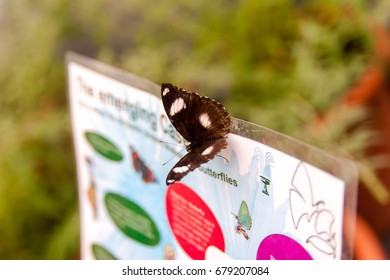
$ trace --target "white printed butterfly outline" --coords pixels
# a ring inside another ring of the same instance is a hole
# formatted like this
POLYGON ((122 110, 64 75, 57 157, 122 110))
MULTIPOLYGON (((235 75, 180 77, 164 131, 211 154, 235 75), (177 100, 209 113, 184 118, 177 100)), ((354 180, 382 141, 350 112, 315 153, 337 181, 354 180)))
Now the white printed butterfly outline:
POLYGON ((295 229, 298 229, 303 218, 306 218, 306 222, 310 224, 316 234, 311 235, 307 237, 306 242, 309 243, 321 252, 334 258, 336 253, 337 244, 335 238, 335 234, 333 227, 335 220, 334 214, 329 209, 325 208, 326 204, 322 199, 315 202, 314 203, 312 186, 309 174, 304 163, 302 161, 297 167, 292 178, 291 185, 292 187, 289 193, 290 209, 293 222, 295 229))
POLYGON ((167 115, 172 124, 182 137, 190 143, 185 147, 188 153, 176 163, 167 175, 166 184, 170 185, 177 181, 179 181, 190 172, 212 159, 223 149, 227 147, 227 135, 230 131, 231 120, 226 110, 223 105, 212 99, 204 96, 201 96, 194 92, 188 92, 171 84, 163 83, 161 89, 161 96, 164 108, 167 115))

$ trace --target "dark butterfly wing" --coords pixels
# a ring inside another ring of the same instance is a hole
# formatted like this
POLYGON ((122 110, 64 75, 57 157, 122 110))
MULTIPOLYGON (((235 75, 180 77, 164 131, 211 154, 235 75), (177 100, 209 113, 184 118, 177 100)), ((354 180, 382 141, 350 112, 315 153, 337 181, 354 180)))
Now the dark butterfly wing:
POLYGON ((170 185, 177 181, 179 181, 190 172, 194 170, 200 166, 200 165, 205 163, 214 158, 216 154, 224 148, 226 148, 227 143, 225 138, 221 138, 213 143, 212 145, 204 145, 189 152, 175 164, 175 165, 167 175, 166 184, 170 185))
POLYGON ((212 99, 204 96, 201 96, 194 92, 190 92, 167 83, 162 84, 161 93, 163 105, 169 119, 178 132, 189 142, 204 142, 215 138, 219 135, 222 137, 228 133, 231 123, 231 119, 223 105, 212 99))
POLYGON ((223 149, 227 147, 227 135, 230 131, 231 119, 223 105, 212 99, 207 97, 201 96, 194 92, 188 92, 171 84, 163 83, 161 89, 161 95, 164 108, 169 119, 178 132, 190 143, 187 147, 188 153, 172 168, 167 177, 166 183, 169 185, 181 179, 196 168, 212 159, 223 149))

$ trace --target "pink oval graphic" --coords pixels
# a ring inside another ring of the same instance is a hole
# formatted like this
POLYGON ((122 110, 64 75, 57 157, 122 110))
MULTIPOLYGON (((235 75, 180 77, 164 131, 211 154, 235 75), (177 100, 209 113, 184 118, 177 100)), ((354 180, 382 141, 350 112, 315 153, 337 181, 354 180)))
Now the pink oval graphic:
POLYGON ((272 234, 263 239, 259 246, 256 259, 259 260, 312 260, 312 258, 308 252, 295 240, 287 236, 280 234, 272 234))
POLYGON ((169 224, 174 235, 178 242, 186 253, 193 259, 198 260, 204 260, 205 258, 206 249, 212 245, 223 251, 225 250, 225 246, 222 231, 214 215, 204 201, 191 189, 185 185, 177 182, 173 184, 168 188, 166 196, 166 208, 169 224))

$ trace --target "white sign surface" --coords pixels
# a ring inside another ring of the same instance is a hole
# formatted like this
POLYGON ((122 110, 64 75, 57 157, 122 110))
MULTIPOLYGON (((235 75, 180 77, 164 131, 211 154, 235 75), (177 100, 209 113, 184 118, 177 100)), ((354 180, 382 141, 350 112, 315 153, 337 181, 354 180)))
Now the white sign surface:
POLYGON ((260 143, 231 133, 228 138, 228 147, 221 154, 188 175, 182 181, 167 187, 165 183, 166 175, 179 158, 185 154, 184 143, 166 116, 160 99, 153 94, 111 78, 75 62, 68 62, 70 104, 77 165, 81 221, 82 258, 87 259, 321 259, 340 259, 342 255, 345 182, 340 179, 292 156, 260 143))

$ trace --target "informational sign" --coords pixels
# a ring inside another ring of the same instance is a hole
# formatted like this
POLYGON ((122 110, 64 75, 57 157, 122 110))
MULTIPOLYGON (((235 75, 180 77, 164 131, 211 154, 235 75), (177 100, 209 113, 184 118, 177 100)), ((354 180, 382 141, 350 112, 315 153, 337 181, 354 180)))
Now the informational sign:
POLYGON ((180 182, 167 186, 165 182, 168 173, 174 165, 186 152, 185 143, 168 119, 162 105, 159 86, 149 81, 90 59, 72 53, 67 56, 70 107, 77 167, 81 224, 81 254, 83 259, 322 259, 351 258, 352 229, 356 200, 356 172, 353 164, 349 161, 337 158, 288 137, 252 124, 236 119, 228 138, 228 147, 212 160, 190 173, 180 182))

